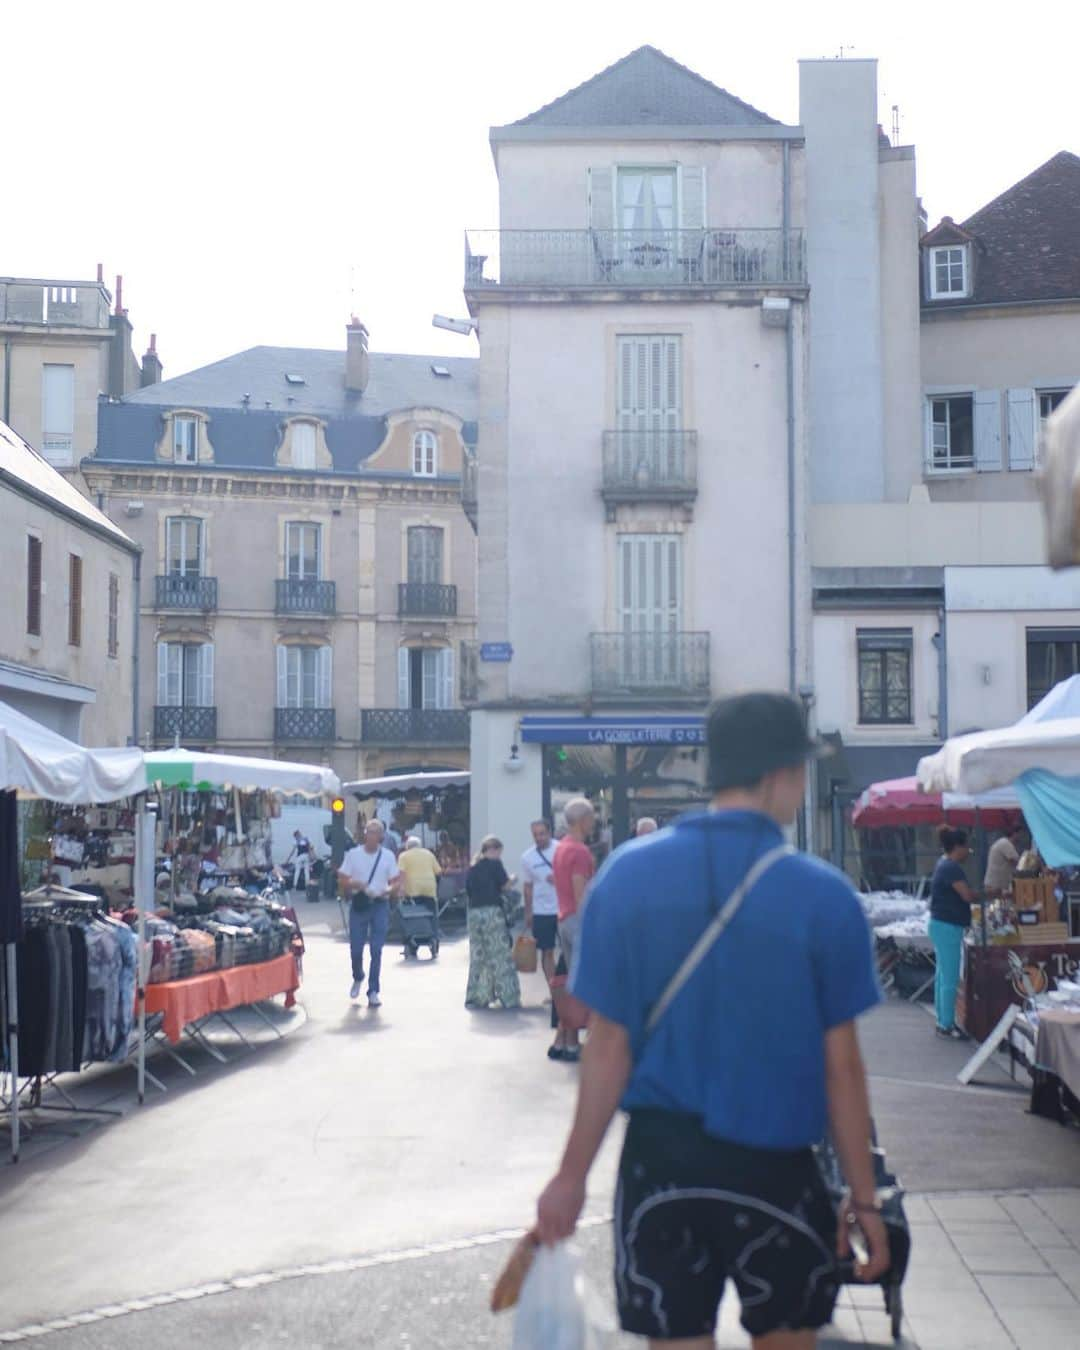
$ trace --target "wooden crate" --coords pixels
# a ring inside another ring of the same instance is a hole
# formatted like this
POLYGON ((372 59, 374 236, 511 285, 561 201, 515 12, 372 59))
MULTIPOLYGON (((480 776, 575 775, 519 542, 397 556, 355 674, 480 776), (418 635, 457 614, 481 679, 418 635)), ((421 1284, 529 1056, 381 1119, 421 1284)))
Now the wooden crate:
POLYGON ((1043 945, 1067 942, 1069 938, 1068 925, 1060 922, 1050 923, 1043 923, 1034 925, 1022 925, 1019 929, 1019 938, 1012 940, 1022 945, 1043 945))
POLYGON ((1018 878, 1013 880, 1013 899, 1016 909, 1037 909, 1041 911, 1043 922, 1049 924, 1057 923, 1059 919, 1058 903, 1054 891, 1054 879, 1050 877, 1018 878))

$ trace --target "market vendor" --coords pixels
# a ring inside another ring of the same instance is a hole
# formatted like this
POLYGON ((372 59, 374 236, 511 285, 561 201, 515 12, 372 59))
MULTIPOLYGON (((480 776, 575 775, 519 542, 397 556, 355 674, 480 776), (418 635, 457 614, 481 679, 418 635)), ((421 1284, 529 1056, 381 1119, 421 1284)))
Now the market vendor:
POLYGON ((1031 837, 1024 823, 1020 822, 995 842, 989 851, 984 881, 984 891, 988 899, 999 899, 1012 888, 1013 878, 1022 853, 1030 846, 1031 837))
POLYGON ((971 905, 978 899, 968 882, 962 865, 970 855, 966 831, 945 826, 938 832, 943 854, 934 868, 931 884, 929 935, 933 943, 936 958, 935 991, 936 1034, 945 1038, 961 1038, 963 1034, 955 1025, 955 1005, 960 973, 964 932, 971 925, 971 905))

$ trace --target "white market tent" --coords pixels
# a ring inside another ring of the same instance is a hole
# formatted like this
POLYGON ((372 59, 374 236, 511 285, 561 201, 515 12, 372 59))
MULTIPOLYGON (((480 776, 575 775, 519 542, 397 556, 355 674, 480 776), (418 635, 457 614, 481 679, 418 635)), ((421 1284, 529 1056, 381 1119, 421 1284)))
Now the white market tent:
MULTIPOLYGON (((144 793, 147 783, 142 751, 138 749, 88 749, 70 741, 0 701, 0 791, 15 791, 23 798, 42 798, 65 804, 98 804, 144 793)), ((11 1027, 8 1038, 12 1089, 11 1112, 12 1158, 17 1160, 19 1149, 18 1029, 16 947, 13 941, 5 945, 7 980, 11 1027)))
POLYGON ((235 788, 242 791, 263 790, 314 796, 340 794, 341 782, 332 770, 323 766, 287 761, 208 753, 175 748, 145 753, 146 775, 150 782, 161 786, 205 789, 235 788))

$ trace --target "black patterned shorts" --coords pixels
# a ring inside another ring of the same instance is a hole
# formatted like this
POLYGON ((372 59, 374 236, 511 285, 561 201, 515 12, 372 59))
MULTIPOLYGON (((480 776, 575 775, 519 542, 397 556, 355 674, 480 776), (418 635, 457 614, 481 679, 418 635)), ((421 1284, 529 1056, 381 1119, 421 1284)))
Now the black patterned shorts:
POLYGON ((746 1148, 707 1136, 698 1118, 661 1111, 632 1111, 621 1158, 615 1216, 617 1299, 622 1329, 636 1335, 675 1340, 712 1334, 726 1281, 731 1278, 742 1300, 742 1326, 754 1337, 777 1331, 817 1329, 830 1321, 838 1290, 835 1256, 835 1217, 811 1151, 783 1152, 746 1148))

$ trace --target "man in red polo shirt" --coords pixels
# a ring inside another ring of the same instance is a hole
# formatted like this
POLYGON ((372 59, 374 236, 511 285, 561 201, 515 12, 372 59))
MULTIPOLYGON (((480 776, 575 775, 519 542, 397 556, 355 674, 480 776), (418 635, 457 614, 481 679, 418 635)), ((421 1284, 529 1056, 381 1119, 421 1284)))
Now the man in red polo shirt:
MULTIPOLYGON (((567 833, 559 843, 554 856, 553 874, 558 904, 558 927, 560 947, 568 976, 573 973, 573 964, 581 920, 581 912, 589 885, 595 872, 595 860, 586 842, 594 829, 595 815, 591 802, 584 798, 570 800, 564 810, 567 833)), ((580 1056, 577 1029, 560 1026, 562 1051, 558 1057, 567 1062, 576 1062, 580 1056)))

